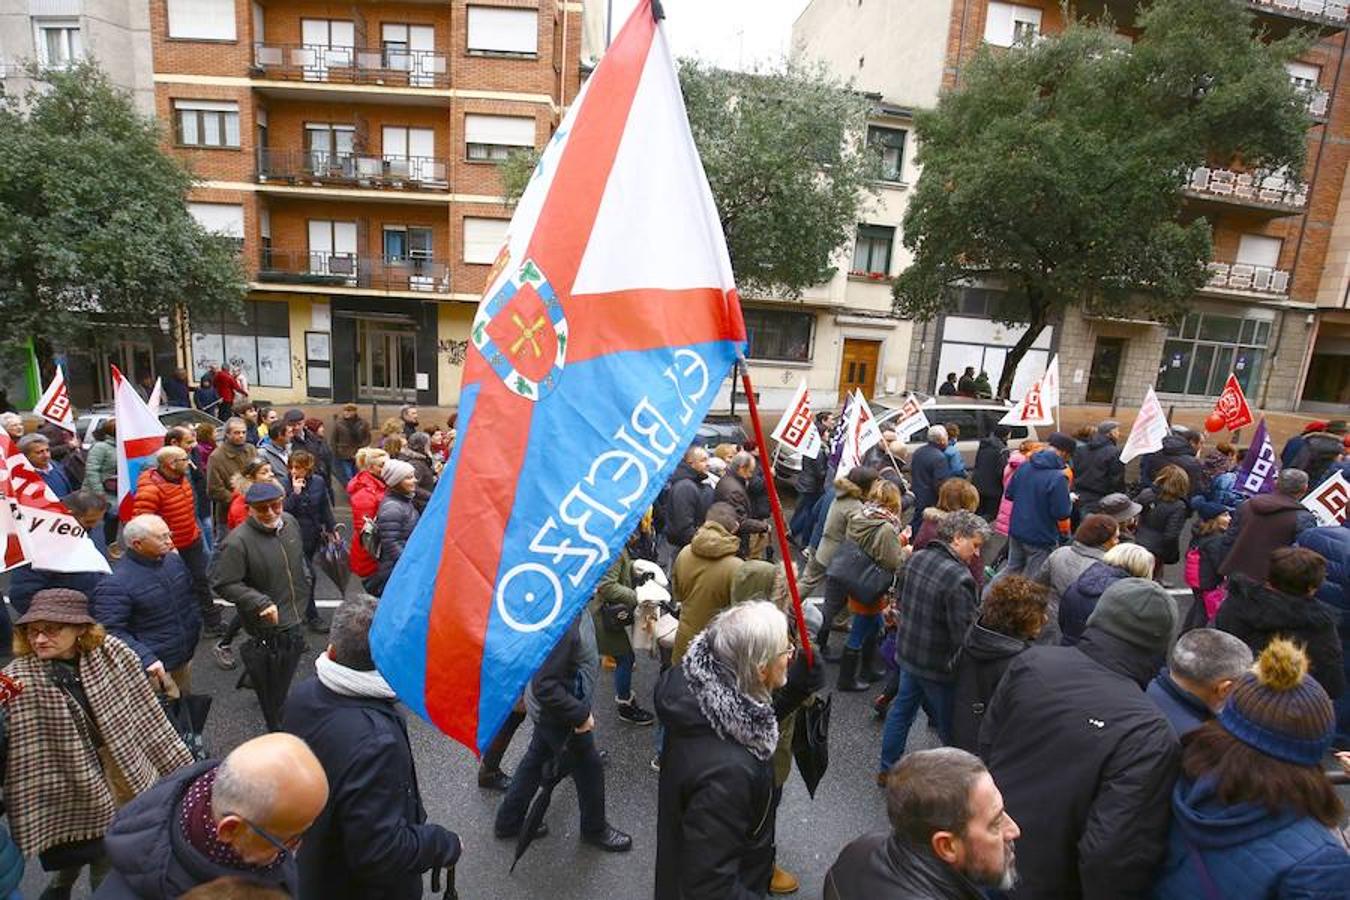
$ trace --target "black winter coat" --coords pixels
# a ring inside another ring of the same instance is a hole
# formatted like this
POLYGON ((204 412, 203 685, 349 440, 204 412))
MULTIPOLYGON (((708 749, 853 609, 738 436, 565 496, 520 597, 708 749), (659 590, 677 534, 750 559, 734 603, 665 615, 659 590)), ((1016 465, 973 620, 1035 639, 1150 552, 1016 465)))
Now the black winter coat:
POLYGON ((1012 660, 992 700, 980 734, 981 754, 1004 798, 1007 810, 1023 831, 1016 850, 1022 882, 1011 898, 1078 898, 1124 900, 1148 896, 1166 852, 1172 788, 1179 771, 1180 748, 1170 724, 1142 690, 1155 671, 1151 655, 1090 626, 1077 647, 1032 647, 1012 660))
POLYGON ((1152 485, 1158 472, 1167 465, 1175 465, 1183 469, 1189 477, 1188 497, 1207 493, 1208 481, 1204 474, 1201 461, 1196 457, 1194 448, 1186 439, 1176 434, 1169 434, 1162 440, 1162 449, 1157 452, 1145 455, 1142 459, 1140 467, 1140 477, 1142 481, 1152 485))
POLYGON ((818 495, 824 492, 826 483, 825 479, 828 466, 828 456, 823 446, 815 458, 801 456, 801 468, 795 479, 794 485, 798 495, 818 495))
POLYGON ((1180 536, 1191 510, 1183 499, 1167 500, 1158 499, 1153 489, 1149 487, 1135 499, 1143 506, 1136 533, 1136 542, 1152 553, 1156 559, 1168 564, 1180 561, 1180 536))
POLYGON ((1331 433, 1316 432, 1304 436, 1304 442, 1294 459, 1293 467, 1307 472, 1310 488, 1317 486, 1331 474, 1344 448, 1342 437, 1331 433))
POLYGON ((665 536, 668 542, 677 549, 686 546, 692 539, 694 532, 702 525, 708 509, 712 502, 713 490, 704 483, 704 477, 682 460, 676 468, 666 491, 667 501, 665 524, 665 536))
POLYGON ((392 489, 387 491, 377 511, 376 526, 380 540, 380 556, 377 576, 381 584, 385 583, 402 553, 420 517, 410 497, 392 489))
POLYGON ((1108 435, 1095 434, 1075 455, 1073 462, 1074 480, 1074 489, 1078 495, 1081 503, 1095 505, 1106 495, 1125 491, 1125 465, 1120 462, 1120 449, 1108 435))
POLYGON ((654 704, 666 731, 659 790, 655 900, 749 900, 766 896, 774 863, 774 777, 771 761, 757 759, 745 747, 717 735, 687 683, 682 665, 674 665, 660 678, 654 704))
POLYGON ((1332 699, 1340 697, 1346 688, 1341 641, 1337 631, 1338 612, 1313 598, 1298 597, 1280 592, 1240 574, 1234 574, 1228 578, 1227 595, 1215 618, 1215 627, 1228 632, 1245 642, 1258 655, 1275 636, 1287 637, 1306 648, 1310 671, 1332 699))
POLYGON ((978 447, 975 460, 972 481, 979 493, 981 511, 992 514, 997 512, 998 504, 1003 495, 1003 474, 1010 452, 1005 441, 990 433, 982 438, 978 447))
POLYGON ((422 873, 434 867, 453 865, 461 854, 459 837, 437 824, 427 824, 405 720, 395 701, 337 694, 314 677, 298 685, 286 700, 283 729, 304 739, 323 765, 329 784, 329 802, 309 830, 298 855, 301 898, 323 900, 414 900, 423 896, 422 873))
POLYGON ((910 461, 911 485, 914 496, 915 510, 913 526, 916 531, 920 524, 923 510, 937 505, 937 494, 940 484, 950 476, 950 468, 942 448, 930 443, 926 443, 914 452, 910 461))
POLYGON ((579 688, 578 681, 586 682, 581 670, 585 663, 583 641, 578 618, 562 637, 531 680, 529 690, 538 705, 540 720, 571 729, 583 725, 592 712, 591 696, 594 692, 579 688))
POLYGON ((180 803, 194 779, 220 764, 218 760, 208 760, 167 775, 151 788, 136 797, 118 811, 103 840, 111 870, 93 896, 98 900, 160 900, 177 897, 194 887, 224 877, 244 877, 295 896, 298 887, 297 868, 293 858, 288 858, 273 868, 242 870, 230 869, 213 861, 188 843, 180 825, 180 803))
POLYGON ((296 493, 290 477, 285 478, 286 497, 284 505, 285 511, 295 517, 301 529, 303 549, 306 557, 311 557, 318 549, 322 535, 335 530, 336 523, 328 493, 328 483, 321 479, 316 472, 306 479, 303 491, 296 493))
POLYGON ((985 896, 974 884, 950 866, 937 859, 929 852, 919 851, 887 831, 862 836, 845 847, 825 877, 824 900, 956 900, 979 900, 985 896))
POLYGON ((1030 642, 992 630, 976 621, 967 635, 955 664, 955 690, 952 715, 952 744, 971 753, 978 752, 979 730, 990 701, 1007 667, 1016 656, 1030 646, 1030 642))

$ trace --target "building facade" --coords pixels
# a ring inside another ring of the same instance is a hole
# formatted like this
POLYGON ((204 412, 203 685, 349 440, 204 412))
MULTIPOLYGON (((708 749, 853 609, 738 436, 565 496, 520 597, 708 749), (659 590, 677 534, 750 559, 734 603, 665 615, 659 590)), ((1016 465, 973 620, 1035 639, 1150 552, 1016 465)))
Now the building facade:
POLYGON ((453 405, 457 400, 469 328, 490 267, 504 238, 511 211, 503 202, 497 164, 515 150, 543 147, 578 88, 582 5, 561 0, 327 3, 303 0, 151 0, 149 13, 154 65, 154 107, 171 148, 199 177, 189 209, 206 228, 237 238, 250 280, 245 321, 193 321, 179 336, 178 354, 196 376, 213 362, 243 367, 254 399, 281 403, 328 400, 453 405))
MULTIPOLYGON (((1185 184, 1186 216, 1204 216, 1212 224, 1214 253, 1210 280, 1195 296, 1183 321, 1171 328, 1147 321, 1091 318, 1073 311, 1043 331, 1017 371, 1013 394, 1039 375, 1051 353, 1060 354, 1064 404, 1137 404, 1152 384, 1166 403, 1203 406, 1218 394, 1230 371, 1235 373, 1256 405, 1273 410, 1343 408, 1350 397, 1350 219, 1350 199, 1344 199, 1347 106, 1337 90, 1344 61, 1347 3, 1330 0, 1248 0, 1234 4, 1255 14, 1257 26, 1273 36, 1310 28, 1319 38, 1310 51, 1288 67, 1290 79, 1308 96, 1310 121, 1307 169, 1297 175, 1242 170, 1226 159, 1193 170, 1185 184)), ((918 11, 893 4, 860 4, 852 0, 813 0, 796 24, 794 38, 803 51, 894 103, 921 107, 935 104, 940 91, 959 87, 963 68, 982 45, 1007 47, 1065 27, 1058 0, 935 0, 918 11)), ((997 379, 1006 351, 1024 331, 999 325, 990 314, 999 302, 998 291, 974 287, 961 292, 952 311, 930 322, 914 322, 904 382, 911 388, 932 392, 949 372, 971 365, 997 379)), ((1081 14, 1110 12, 1122 34, 1130 37, 1136 13, 1134 0, 1086 0, 1075 5, 1081 14)))

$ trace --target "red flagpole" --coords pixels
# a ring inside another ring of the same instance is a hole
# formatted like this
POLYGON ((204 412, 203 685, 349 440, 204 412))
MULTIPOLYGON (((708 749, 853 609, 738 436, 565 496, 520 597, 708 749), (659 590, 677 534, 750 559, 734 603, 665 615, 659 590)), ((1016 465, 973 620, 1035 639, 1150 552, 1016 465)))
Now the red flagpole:
POLYGON ((745 392, 751 420, 774 522, 780 552, 785 565, 787 583, 794 610, 800 642, 808 667, 815 667, 814 656, 805 619, 781 505, 775 483, 774 472, 770 465, 756 398, 747 364, 742 360, 737 362, 745 392))

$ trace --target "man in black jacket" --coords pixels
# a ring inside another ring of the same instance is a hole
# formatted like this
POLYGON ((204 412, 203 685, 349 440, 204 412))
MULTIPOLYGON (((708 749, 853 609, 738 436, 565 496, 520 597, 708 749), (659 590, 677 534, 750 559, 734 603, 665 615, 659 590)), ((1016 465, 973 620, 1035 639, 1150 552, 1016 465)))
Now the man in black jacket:
POLYGON ((1177 465, 1187 473, 1189 480, 1188 497, 1200 493, 1205 493, 1208 487, 1208 480, 1204 474, 1202 464, 1198 456, 1204 440, 1203 435, 1183 426, 1173 426, 1171 432, 1163 438, 1162 447, 1159 451, 1145 455, 1141 460, 1140 475, 1142 481, 1151 484, 1159 471, 1166 465, 1177 465))
POLYGON ((675 470, 665 491, 666 501, 665 538, 672 548, 671 559, 692 540, 694 532, 702 525, 708 508, 713 503, 713 489, 705 483, 708 469, 708 451, 704 448, 696 445, 689 448, 675 470))
POLYGON ((755 517, 749 486, 757 468, 754 456, 742 450, 732 458, 725 473, 719 480, 714 493, 714 502, 726 502, 735 509, 739 525, 737 533, 741 540, 741 557, 747 559, 757 559, 766 542, 765 537, 769 531, 768 520, 755 517))
POLYGON ((802 545, 807 544, 815 522, 814 509, 824 492, 826 485, 825 479, 828 466, 828 453, 826 449, 826 440, 834 420, 833 413, 826 411, 815 414, 815 426, 822 442, 815 457, 800 456, 801 468, 793 483, 797 493, 795 509, 789 525, 789 533, 802 545))
POLYGON ((1166 853, 1171 790, 1179 769, 1180 744, 1168 721, 1142 690, 1157 670, 1156 660, 1165 654, 1179 620, 1173 599, 1159 584, 1142 579, 1126 577, 1104 591, 1078 644, 1071 647, 1034 646, 1013 659, 991 700, 980 733, 980 750, 1013 815, 1025 830, 1019 851, 1022 885, 1009 896, 1016 898, 1131 898, 1147 896, 1166 853))
POLYGON ((393 691, 374 667, 368 636, 377 601, 366 593, 347 597, 333 617, 328 650, 316 660, 316 678, 305 681, 292 692, 286 704, 283 729, 304 739, 321 763, 329 781, 329 801, 309 831, 298 855, 300 898, 330 899, 379 897, 388 900, 412 900, 423 896, 422 872, 456 864, 462 848, 458 836, 437 824, 427 823, 405 720, 393 691))
POLYGON ((948 433, 942 425, 933 425, 927 431, 925 444, 914 452, 910 461, 911 485, 914 496, 914 515, 912 526, 916 533, 922 523, 923 510, 936 505, 939 485, 952 474, 944 451, 948 442, 948 433))
MULTIPOLYGON (((545 766, 556 759, 568 767, 575 785, 580 809, 581 839, 609 852, 630 851, 632 837, 608 824, 605 812, 604 768, 594 741, 595 722, 591 708, 599 659, 592 616, 584 613, 578 616, 532 679, 526 693, 526 707, 535 725, 529 746, 516 769, 496 816, 494 832, 498 838, 516 838, 522 828, 528 807, 543 778, 545 766)), ((547 833, 546 823, 540 823, 535 833, 539 837, 547 833)))
POLYGON ((1103 420, 1097 427, 1096 432, 1084 447, 1079 448, 1073 460, 1074 490, 1078 496, 1077 506, 1080 517, 1094 513, 1103 496, 1125 492, 1125 466, 1120 461, 1120 424, 1113 420, 1103 420))
POLYGON ((1014 842, 1021 834, 1017 824, 1004 808, 1002 796, 988 770, 975 755, 953 747, 914 752, 895 765, 888 776, 886 802, 891 831, 866 835, 846 846, 826 876, 824 900, 870 900, 882 897, 897 900, 979 900, 982 886, 1008 891, 1016 882, 1014 842))
POLYGON ((1003 473, 1009 457, 1007 442, 1011 430, 1005 425, 995 425, 990 433, 981 439, 976 455, 972 480, 979 493, 980 502, 977 513, 987 520, 996 517, 1003 494, 1003 473))

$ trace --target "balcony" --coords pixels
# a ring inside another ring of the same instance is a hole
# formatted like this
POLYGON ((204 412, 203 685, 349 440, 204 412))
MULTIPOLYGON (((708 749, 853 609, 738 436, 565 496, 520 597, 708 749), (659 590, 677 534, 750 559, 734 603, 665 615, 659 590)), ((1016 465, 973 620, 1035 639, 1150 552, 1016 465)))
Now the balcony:
POLYGON ((1276 298, 1288 298, 1290 272, 1269 267, 1238 263, 1214 262, 1208 263, 1210 279, 1202 290, 1209 293, 1252 295, 1263 295, 1276 298))
POLYGON ((256 275, 258 283, 365 289, 379 291, 448 294, 450 290, 450 269, 448 263, 430 258, 414 257, 397 258, 369 257, 321 251, 279 250, 269 249, 263 252, 256 275))
POLYGON ((296 45, 261 43, 255 45, 254 73, 261 77, 279 80, 404 88, 449 88, 449 80, 446 55, 435 51, 382 48, 362 48, 320 45, 296 45))
POLYGON ((1281 19, 1300 27, 1304 24, 1316 25, 1322 33, 1329 34, 1346 28, 1350 23, 1350 0, 1246 0, 1247 7, 1253 12, 1267 20, 1271 18, 1281 19))
POLYGON ((1324 120, 1328 117, 1331 97, 1329 92, 1319 89, 1305 90, 1308 97, 1308 111, 1314 119, 1324 120))
POLYGON ((325 151, 273 150, 264 148, 259 150, 258 179, 261 183, 282 182, 294 185, 329 186, 336 185, 375 189, 448 191, 447 162, 444 158, 391 156, 348 153, 330 153, 325 151))
POLYGON ((1241 172, 1222 168, 1198 167, 1192 171, 1184 189, 1188 197, 1220 205, 1234 205, 1267 211, 1278 215, 1299 213, 1307 206, 1308 186, 1282 174, 1265 172, 1241 172))

